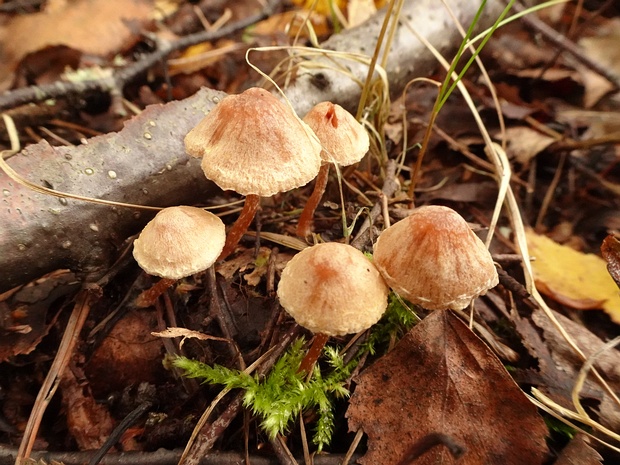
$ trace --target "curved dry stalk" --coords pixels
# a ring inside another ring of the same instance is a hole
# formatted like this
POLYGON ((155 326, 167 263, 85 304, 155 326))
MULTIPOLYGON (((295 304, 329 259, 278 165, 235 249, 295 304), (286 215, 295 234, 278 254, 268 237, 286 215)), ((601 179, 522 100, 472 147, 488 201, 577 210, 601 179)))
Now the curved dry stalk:
POLYGON ((41 421, 46 409, 59 385, 61 375, 66 368, 70 360, 82 329, 89 314, 92 301, 95 295, 94 291, 83 289, 78 295, 54 360, 38 393, 21 440, 15 463, 20 464, 30 457, 41 421))

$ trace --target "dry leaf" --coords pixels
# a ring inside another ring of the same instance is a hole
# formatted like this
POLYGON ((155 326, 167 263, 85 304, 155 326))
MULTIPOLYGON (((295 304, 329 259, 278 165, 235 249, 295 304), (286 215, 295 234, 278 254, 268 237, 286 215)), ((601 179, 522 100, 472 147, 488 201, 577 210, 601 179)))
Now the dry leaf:
POLYGON ((97 402, 88 388, 80 384, 71 369, 67 368, 63 372, 60 384, 62 392, 62 400, 68 428, 78 445, 80 450, 95 450, 100 448, 112 432, 115 424, 108 410, 101 404, 97 402))
POLYGON ((554 465, 600 465, 603 459, 599 453, 590 446, 590 440, 585 434, 577 434, 562 451, 560 455, 555 462, 554 465))
POLYGON ((80 286, 75 274, 65 270, 56 270, 21 288, 0 294, 0 362, 6 361, 15 356, 32 352, 47 333, 53 322, 47 321, 50 305, 62 297, 75 291, 80 286))
MULTIPOLYGON (((524 343, 534 357, 538 358, 538 369, 533 378, 524 381, 538 386, 541 391, 563 407, 574 410, 571 394, 584 361, 575 352, 547 315, 541 310, 534 310, 529 321, 517 323, 524 343), (533 333, 524 328, 527 323, 533 325, 533 333)), ((598 421, 607 428, 616 431, 620 428, 620 408, 609 394, 603 388, 591 373, 586 379, 581 394, 582 399, 587 400, 598 421)), ((583 326, 556 312, 552 312, 555 318, 581 349, 588 359, 601 349, 605 342, 583 326)), ((613 392, 618 392, 620 388, 620 353, 615 348, 599 353, 593 366, 607 381, 613 392)))
MULTIPOLYGON (((347 12, 348 26, 353 27, 365 21, 375 14, 378 8, 374 0, 349 0, 347 7, 347 12)), ((384 1, 379 3, 385 3, 384 1)))
POLYGON ((601 248, 601 252, 603 257, 607 263, 607 268, 609 273, 619 287, 620 287, 620 241, 612 235, 608 235, 604 240, 601 248))
POLYGON ((151 335, 158 337, 165 338, 175 338, 179 337, 183 339, 179 342, 179 348, 182 347, 186 339, 190 339, 195 338, 201 340, 214 340, 224 342, 229 342, 229 339, 209 335, 196 331, 185 328, 177 327, 169 327, 164 330, 159 332, 151 332, 151 335))
POLYGON ((85 369, 93 390, 97 396, 104 395, 112 391, 121 390, 130 385, 136 385, 142 382, 153 383, 162 379, 165 375, 161 362, 163 354, 163 344, 161 340, 151 335, 151 331, 157 325, 155 312, 148 310, 136 310, 128 314, 116 324, 97 348, 88 362, 85 369))
POLYGON ((272 15, 255 25, 252 29, 252 34, 267 35, 273 35, 277 33, 285 33, 290 37, 296 37, 299 33, 299 37, 304 39, 309 37, 308 30, 304 23, 307 19, 311 26, 317 36, 323 36, 329 34, 331 28, 325 16, 314 12, 301 12, 297 10, 290 10, 288 11, 272 15))
MULTIPOLYGON (((363 464, 396 464, 412 444, 434 432, 448 435, 468 449, 458 463, 462 465, 504 465, 541 464, 545 456, 545 438, 547 430, 535 407, 528 400, 490 349, 456 317, 450 311, 433 312, 405 336, 393 350, 361 374, 348 411, 349 429, 354 431, 361 427, 369 436, 368 452, 359 462, 363 464)), ((416 465, 453 463, 446 449, 437 446, 415 461, 416 465)))
POLYGON ((133 44, 137 37, 136 31, 131 29, 128 22, 137 21, 138 25, 146 21, 152 10, 152 2, 148 0, 78 0, 55 6, 42 12, 14 17, 0 34, 3 45, 2 53, 13 61, 18 61, 27 54, 52 45, 65 45, 86 53, 100 56, 113 54, 133 44))
POLYGON ((293 3, 305 9, 311 9, 317 13, 324 16, 330 16, 334 8, 338 8, 342 12, 347 2, 346 0, 334 0, 336 1, 328 0, 293 0, 293 3))
POLYGON ((523 126, 510 128, 506 129, 506 139, 509 144, 508 151, 511 156, 518 162, 522 164, 528 164, 531 159, 544 150, 550 145, 556 141, 553 138, 545 135, 528 127, 523 126))
POLYGON ((526 235, 531 254, 535 259, 532 263, 536 285, 542 293, 565 305, 581 310, 596 309, 602 309, 610 316, 613 321, 620 323, 620 295, 617 287, 607 270, 605 260, 593 254, 585 254, 555 242, 545 236, 539 235, 531 230, 527 230, 526 235))

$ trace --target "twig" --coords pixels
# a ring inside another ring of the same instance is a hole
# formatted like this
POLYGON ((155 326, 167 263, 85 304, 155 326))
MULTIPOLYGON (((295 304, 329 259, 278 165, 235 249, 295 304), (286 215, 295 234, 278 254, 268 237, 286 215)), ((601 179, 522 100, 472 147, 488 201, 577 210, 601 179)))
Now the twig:
POLYGON ((70 82, 58 81, 51 84, 39 86, 31 86, 8 91, 0 95, 0 111, 24 104, 88 93, 108 93, 112 95, 120 96, 125 86, 147 70, 166 59, 172 53, 203 42, 212 41, 235 33, 264 19, 272 14, 278 2, 277 0, 269 0, 261 12, 238 21, 215 31, 203 31, 183 37, 175 42, 158 41, 158 47, 156 51, 146 55, 140 60, 114 73, 111 77, 107 77, 79 82, 70 82))
MULTIPOLYGON (((591 69, 609 81, 616 89, 620 88, 620 78, 605 68, 585 54, 584 50, 579 46, 562 34, 556 31, 534 15, 524 15, 521 19, 527 26, 535 30, 545 37, 549 41, 559 48, 564 50, 571 54, 577 61, 591 69)), ((518 13, 524 10, 522 5, 515 3, 514 8, 518 13)))
MULTIPOLYGON (((382 202, 380 198, 379 200, 373 207, 369 215, 369 217, 364 220, 356 237, 351 243, 352 246, 361 249, 367 242, 370 236, 370 227, 372 222, 374 222, 382 211, 382 202)), ((400 187, 400 185, 395 177, 396 169, 396 162, 393 160, 388 160, 386 167, 386 175, 382 191, 382 196, 390 200, 400 187)))
POLYGON ((126 416, 107 439, 101 448, 99 448, 89 461, 87 465, 98 465, 106 454, 121 438, 124 433, 153 405, 151 401, 145 401, 139 405, 126 416))
POLYGON ((60 376, 69 363, 80 334, 90 310, 91 303, 97 294, 93 290, 83 289, 78 295, 73 310, 59 346, 58 351, 38 394, 23 435, 16 459, 18 465, 30 456, 43 415, 59 385, 60 376))
MULTIPOLYGON (((161 448, 154 452, 132 451, 106 454, 101 461, 99 465, 177 465, 182 450, 168 450, 161 448)), ((97 451, 67 452, 33 452, 32 457, 42 463, 61 463, 65 465, 82 465, 90 460, 97 451)), ((237 465, 244 462, 244 454, 237 452, 214 452, 201 458, 200 465, 237 465)), ((314 457, 314 465, 341 465, 343 457, 341 454, 322 454, 314 457)), ((9 447, 0 447, 0 465, 13 465, 16 449, 9 447)), ((277 461, 273 456, 259 455, 251 455, 251 465, 278 465, 277 461)), ((354 454, 353 460, 359 459, 361 454, 354 454)))

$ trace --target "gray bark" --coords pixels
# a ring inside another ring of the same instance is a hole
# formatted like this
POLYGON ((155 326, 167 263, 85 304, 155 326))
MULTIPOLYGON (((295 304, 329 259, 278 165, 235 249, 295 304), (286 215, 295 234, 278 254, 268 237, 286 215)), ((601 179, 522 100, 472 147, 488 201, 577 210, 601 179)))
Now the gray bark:
MULTIPOLYGON (((87 144, 76 147, 53 148, 44 142, 30 146, 7 161, 14 169, 35 183, 52 185, 55 190, 130 203, 159 206, 202 203, 215 191, 213 185, 206 181, 197 160, 187 158, 183 144, 184 135, 214 106, 214 98, 222 98, 223 94, 205 89, 186 100, 148 107, 142 114, 129 121, 122 131, 89 139, 87 144)), ((119 245, 129 236, 137 232, 152 215, 147 212, 92 204, 69 199, 63 202, 56 198, 36 193, 10 180, 4 173, 0 173, 2 193, 0 208, 0 293, 56 269, 67 268, 96 276, 107 268, 117 256, 119 245)), ((326 70, 311 70, 300 75, 286 92, 296 110, 302 115, 317 102, 329 99, 355 112, 360 95, 359 84, 342 74, 326 70)), ((407 28, 400 24, 390 53, 387 69, 392 96, 399 94, 410 79, 426 75, 436 67, 435 59, 407 28)), ((450 56, 462 40, 440 0, 410 0, 405 2, 402 17, 446 56, 450 56)), ((385 14, 380 12, 366 23, 333 36, 323 44, 323 48, 371 54, 385 14)), ((467 27, 475 15, 478 3, 465 0, 447 0, 463 25, 467 27)), ((491 25, 503 6, 500 0, 490 0, 480 23, 481 28, 491 25)), ((363 81, 367 73, 366 66, 347 62, 354 76, 363 81)))

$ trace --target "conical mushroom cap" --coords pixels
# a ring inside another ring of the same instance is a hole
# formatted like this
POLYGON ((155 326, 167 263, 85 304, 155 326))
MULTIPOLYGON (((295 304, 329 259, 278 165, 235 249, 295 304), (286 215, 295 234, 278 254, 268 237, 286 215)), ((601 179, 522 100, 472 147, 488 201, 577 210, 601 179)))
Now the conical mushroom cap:
POLYGON ((203 271, 210 267, 216 260, 223 248, 225 240, 225 226, 219 218, 211 213, 196 207, 184 206, 177 206, 163 209, 146 225, 140 235, 134 242, 133 254, 140 267, 145 270, 148 274, 175 280, 203 271))
POLYGON ((251 88, 238 95, 229 95, 210 111, 196 127, 185 136, 185 146, 188 153, 195 157, 202 157, 202 168, 206 176, 224 190, 232 190, 243 195, 269 196, 305 185, 317 176, 321 164, 320 145, 314 133, 295 115, 291 109, 266 90, 258 88, 251 88))
POLYGON ((368 328, 379 320, 387 306, 388 288, 375 266, 358 250, 351 246, 338 243, 322 243, 302 250, 289 261, 282 273, 277 292, 281 304, 297 323, 315 333, 322 333, 332 336, 359 332, 368 328))
POLYGON ((347 166, 359 162, 369 150, 369 137, 363 126, 347 111, 339 105, 326 101, 315 105, 306 115, 303 119, 314 132, 328 153, 323 150, 321 156, 324 162, 329 163, 335 162, 343 166, 347 166))
POLYGON ((374 262, 391 288, 404 298, 429 310, 456 309, 465 308, 472 300, 498 284, 498 276, 491 255, 482 242, 471 230, 464 219, 452 209, 441 206, 426 206, 415 209, 409 217, 396 223, 381 233, 374 248, 374 262))

